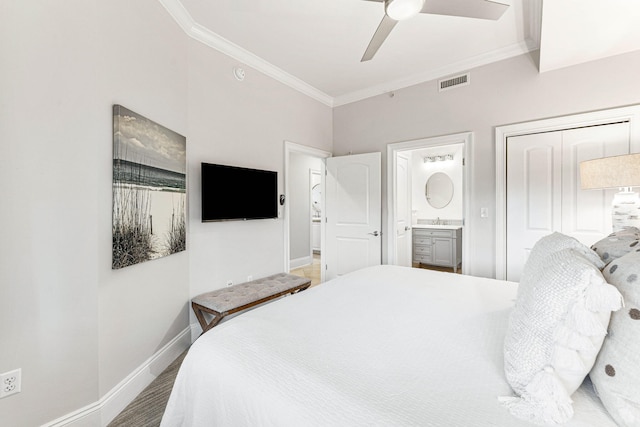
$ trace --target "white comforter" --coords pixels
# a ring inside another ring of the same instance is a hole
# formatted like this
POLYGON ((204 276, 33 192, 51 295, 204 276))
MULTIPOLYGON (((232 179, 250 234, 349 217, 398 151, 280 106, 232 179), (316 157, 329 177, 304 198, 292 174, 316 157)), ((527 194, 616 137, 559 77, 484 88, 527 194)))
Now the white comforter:
MULTIPOLYGON (((517 284, 513 283, 402 267, 381 266, 357 271, 295 295, 284 298, 224 322, 202 336, 193 344, 178 374, 161 426, 297 426, 527 426, 531 424, 513 418, 498 401, 498 397, 513 394, 504 378, 502 349, 507 318, 516 296, 517 284)), ((615 426, 596 396, 587 380, 574 396, 575 415, 569 426, 615 426)))

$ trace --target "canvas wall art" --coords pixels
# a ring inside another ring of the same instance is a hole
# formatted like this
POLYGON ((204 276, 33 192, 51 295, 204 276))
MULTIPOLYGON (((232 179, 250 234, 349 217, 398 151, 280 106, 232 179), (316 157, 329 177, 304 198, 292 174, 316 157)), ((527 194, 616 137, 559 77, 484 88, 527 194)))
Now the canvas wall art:
POLYGON ((186 250, 186 138, 120 105, 113 105, 113 147, 112 268, 118 269, 186 250))

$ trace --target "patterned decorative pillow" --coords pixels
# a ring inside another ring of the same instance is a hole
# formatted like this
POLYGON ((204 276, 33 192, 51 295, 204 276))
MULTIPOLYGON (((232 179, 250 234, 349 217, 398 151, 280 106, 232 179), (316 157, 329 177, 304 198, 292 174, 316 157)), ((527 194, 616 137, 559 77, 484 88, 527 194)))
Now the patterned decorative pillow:
POLYGON ((573 415, 571 395, 580 385, 593 365, 605 335, 611 311, 619 309, 622 303, 620 293, 612 286, 606 283, 600 271, 602 263, 585 245, 553 250, 567 244, 567 236, 559 236, 555 233, 540 240, 534 247, 524 268, 518 292, 516 304, 510 316, 504 347, 505 374, 508 382, 518 396, 500 398, 514 416, 539 424, 556 424, 568 421, 573 415), (599 264, 594 265, 594 257, 599 264), (564 243, 557 245, 558 240, 564 243))
POLYGON ((640 248, 640 229, 633 227, 628 227, 620 231, 612 233, 607 237, 597 242, 591 246, 591 249, 597 253, 603 261, 607 264, 616 259, 628 253, 640 248))
POLYGON ((596 391, 609 413, 620 426, 630 427, 640 425, 640 247, 634 251, 617 259, 609 264, 603 271, 604 276, 608 282, 617 287, 623 296, 625 303, 625 308, 612 314, 609 326, 609 333, 604 342, 595 364, 589 375, 596 391))
POLYGON ((640 231, 637 227, 630 226, 626 227, 625 227, 621 230, 611 233, 610 236, 617 236, 621 237, 628 236, 635 236, 636 238, 640 238, 640 231))

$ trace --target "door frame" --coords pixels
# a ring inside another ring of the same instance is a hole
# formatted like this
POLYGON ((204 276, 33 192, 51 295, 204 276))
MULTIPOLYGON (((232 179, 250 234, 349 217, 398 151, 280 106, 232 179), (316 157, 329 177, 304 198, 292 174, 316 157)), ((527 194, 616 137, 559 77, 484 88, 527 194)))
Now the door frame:
MULTIPOLYGON (((321 195, 323 190, 322 177, 322 169, 324 166, 324 162, 320 170, 309 169, 309 188, 310 200, 312 194, 314 175, 317 175, 320 179, 319 183, 321 190, 321 195)), ((311 259, 313 260, 314 255, 313 248, 313 220, 312 222, 313 215, 310 219, 311 222, 310 227, 310 249, 311 259)), ((322 230, 322 219, 324 215, 323 208, 322 199, 321 202, 321 215, 320 220, 321 228, 322 230)), ((321 240, 320 244, 321 256, 323 247, 321 240)), ((310 212, 313 214, 312 208, 310 206, 310 212)))
POLYGON ((462 249, 462 274, 469 274, 467 261, 470 253, 470 236, 468 220, 470 216, 470 204, 472 168, 472 154, 473 132, 464 132, 455 134, 417 139, 403 142, 387 144, 387 237, 386 242, 387 252, 386 263, 394 266, 397 260, 395 228, 397 210, 395 202, 396 186, 396 164, 397 154, 401 152, 446 145, 463 144, 463 154, 465 161, 463 168, 463 210, 462 249))
MULTIPOLYGON (((283 174, 285 202, 284 205, 284 224, 283 228, 284 240, 284 270, 287 274, 290 270, 290 213, 289 208, 290 204, 288 199, 289 191, 290 159, 291 153, 296 153, 318 158, 323 160, 333 156, 331 152, 326 151, 285 140, 283 149, 284 155, 284 165, 283 174)), ((321 171, 321 185, 322 201, 321 214, 321 265, 324 265, 324 256, 325 240, 324 233, 325 227, 324 216, 325 212, 324 205, 324 180, 325 162, 322 160, 321 171)), ((321 281, 325 281, 325 271, 321 268, 321 281)))
MULTIPOLYGON (((400 220, 398 213, 397 192, 398 194, 398 167, 399 159, 405 159, 407 163, 407 189, 404 189, 408 192, 407 201, 409 209, 407 213, 409 217, 408 219, 409 227, 411 226, 412 213, 411 210, 413 204, 412 199, 413 180, 412 173, 413 168, 411 164, 412 156, 412 151, 397 151, 394 164, 394 171, 395 175, 393 180, 394 184, 394 199, 397 203, 394 203, 394 210, 396 223, 392 225, 394 227, 387 232, 394 234, 395 243, 394 244, 394 264, 399 266, 398 252, 397 225, 397 221, 400 220)), ((409 234, 405 238, 409 247, 409 266, 412 267, 412 230, 405 230, 405 234, 409 234)))
POLYGON ((640 152, 640 104, 630 106, 577 114, 495 127, 496 160, 496 215, 495 238, 495 273, 496 279, 505 280, 507 267, 506 258, 507 253, 506 240, 506 196, 507 138, 536 133, 561 131, 574 128, 609 124, 626 121, 630 123, 630 146, 631 152, 640 152))

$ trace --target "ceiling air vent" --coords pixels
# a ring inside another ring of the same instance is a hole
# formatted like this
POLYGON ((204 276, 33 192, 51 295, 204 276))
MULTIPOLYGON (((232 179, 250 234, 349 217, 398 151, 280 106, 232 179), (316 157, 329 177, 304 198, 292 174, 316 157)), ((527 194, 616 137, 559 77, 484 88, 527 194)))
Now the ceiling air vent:
POLYGON ((439 88, 439 92, 451 89, 457 87, 469 85, 470 81, 470 73, 465 73, 467 74, 460 75, 446 79, 438 81, 439 88))

